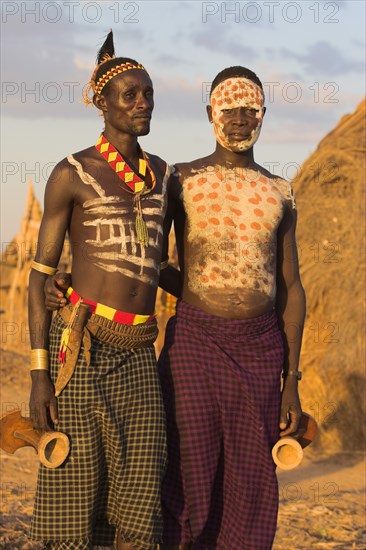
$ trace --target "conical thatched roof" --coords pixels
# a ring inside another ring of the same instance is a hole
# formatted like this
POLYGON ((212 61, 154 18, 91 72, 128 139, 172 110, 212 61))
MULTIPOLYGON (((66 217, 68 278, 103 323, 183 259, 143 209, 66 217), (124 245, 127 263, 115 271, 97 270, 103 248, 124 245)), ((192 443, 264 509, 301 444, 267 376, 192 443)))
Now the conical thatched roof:
POLYGON ((298 238, 302 279, 307 295, 307 317, 301 364, 305 379, 302 384, 303 408, 316 416, 322 425, 324 446, 331 448, 338 447, 351 449, 354 445, 360 449, 363 426, 361 413, 365 378, 365 331, 364 320, 365 288, 365 196, 365 100, 352 114, 344 116, 336 127, 321 141, 316 150, 303 165, 294 185, 299 209, 298 238))

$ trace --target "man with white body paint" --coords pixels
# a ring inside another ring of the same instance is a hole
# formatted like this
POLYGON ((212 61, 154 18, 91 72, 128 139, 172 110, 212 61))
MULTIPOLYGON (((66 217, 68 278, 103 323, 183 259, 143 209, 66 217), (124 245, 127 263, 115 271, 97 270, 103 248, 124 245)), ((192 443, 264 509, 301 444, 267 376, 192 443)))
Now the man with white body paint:
MULTIPOLYGON (((271 450, 278 438, 296 431, 302 413, 298 393, 298 366, 305 309, 305 297, 299 274, 295 242, 296 208, 291 184, 271 174, 254 161, 253 147, 259 136, 265 111, 262 84, 254 73, 242 67, 231 67, 219 73, 213 82, 207 112, 216 137, 216 150, 207 157, 175 166, 175 173, 170 179, 168 209, 165 221, 166 236, 174 219, 180 269, 178 281, 176 270, 170 265, 161 272, 159 285, 181 298, 177 303, 176 315, 168 323, 164 347, 158 362, 167 418, 168 468, 163 487, 164 533, 165 549, 270 550, 277 522, 278 488, 271 450), (280 387, 281 372, 284 377, 282 393, 280 387)), ((168 249, 166 239, 162 257, 166 262, 168 249)))
POLYGON ((32 350, 30 411, 35 429, 48 430, 54 425, 69 436, 71 443, 70 456, 61 468, 53 470, 40 467, 30 538, 43 541, 47 550, 89 550, 100 546, 126 550, 156 550, 162 534, 161 485, 166 459, 165 418, 153 343, 157 335, 157 324, 154 311, 161 259, 162 225, 166 208, 166 189, 170 168, 157 156, 143 153, 137 137, 148 134, 154 105, 152 81, 143 66, 132 59, 114 56, 112 31, 99 53, 97 66, 90 82, 94 103, 104 117, 105 129, 94 145, 64 159, 56 166, 46 186, 44 213, 40 229, 36 257, 32 265, 29 288, 29 320, 32 350), (68 301, 51 322, 51 313, 45 308, 43 287, 47 275, 55 273, 67 231, 72 253, 72 284, 67 293, 68 301))

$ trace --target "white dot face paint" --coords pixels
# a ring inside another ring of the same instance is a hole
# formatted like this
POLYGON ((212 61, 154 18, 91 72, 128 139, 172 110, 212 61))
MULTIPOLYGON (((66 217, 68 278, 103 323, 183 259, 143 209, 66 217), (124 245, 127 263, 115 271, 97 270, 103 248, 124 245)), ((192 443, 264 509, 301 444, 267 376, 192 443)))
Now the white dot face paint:
POLYGON ((245 151, 252 147, 258 139, 260 134, 264 111, 264 94, 261 88, 249 79, 236 77, 238 78, 230 78, 218 84, 214 89, 211 95, 212 116, 216 141, 223 147, 234 152, 240 152, 245 151), (224 119, 231 109, 245 108, 248 118, 254 118, 258 121, 256 126, 245 139, 232 141, 224 130, 224 119))

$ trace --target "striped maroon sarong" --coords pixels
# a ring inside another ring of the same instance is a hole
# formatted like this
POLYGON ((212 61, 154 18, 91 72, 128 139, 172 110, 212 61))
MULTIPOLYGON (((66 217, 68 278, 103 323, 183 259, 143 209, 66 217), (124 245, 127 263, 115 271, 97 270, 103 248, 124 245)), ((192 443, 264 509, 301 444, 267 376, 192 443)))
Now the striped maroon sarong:
POLYGON ((168 322, 164 347, 159 360, 159 367, 167 418, 168 440, 168 468, 163 487, 164 529, 164 541, 168 544, 180 544, 193 542, 193 549, 266 550, 271 549, 276 527, 278 504, 278 485, 270 450, 279 437, 280 379, 284 355, 282 337, 274 310, 250 320, 230 320, 211 315, 182 301, 178 301, 176 315, 168 322))

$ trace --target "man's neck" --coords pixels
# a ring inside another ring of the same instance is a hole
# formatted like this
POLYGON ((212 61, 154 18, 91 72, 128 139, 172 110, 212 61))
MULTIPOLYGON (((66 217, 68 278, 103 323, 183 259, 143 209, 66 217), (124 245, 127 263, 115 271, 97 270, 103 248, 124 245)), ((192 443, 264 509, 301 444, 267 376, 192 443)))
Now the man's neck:
POLYGON ((132 162, 138 158, 138 142, 137 137, 129 134, 119 132, 113 128, 106 127, 103 133, 105 137, 118 151, 125 159, 128 159, 132 162))
POLYGON ((216 149, 212 156, 214 161, 218 164, 223 166, 232 167, 249 168, 253 168, 257 166, 254 160, 254 156, 253 147, 247 150, 239 153, 231 151, 223 147, 218 143, 216 143, 216 149))

